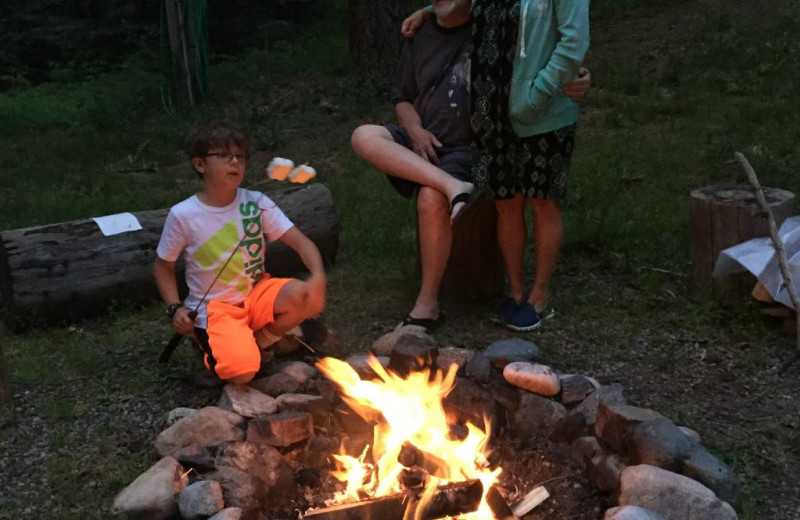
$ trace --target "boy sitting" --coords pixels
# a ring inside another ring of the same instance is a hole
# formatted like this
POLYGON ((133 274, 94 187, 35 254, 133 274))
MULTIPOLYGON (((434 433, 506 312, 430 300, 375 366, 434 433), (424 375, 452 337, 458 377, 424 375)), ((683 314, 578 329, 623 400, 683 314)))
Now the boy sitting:
POLYGON ((305 320, 320 315, 325 305, 326 281, 321 255, 314 243, 295 227, 282 211, 264 194, 239 188, 244 178, 248 139, 242 128, 226 123, 215 123, 195 129, 186 144, 192 166, 203 181, 203 190, 173 207, 167 217, 158 247, 154 270, 155 281, 175 330, 182 335, 192 334, 202 350, 206 367, 222 380, 239 384, 249 382, 259 369, 261 361, 260 349, 267 349, 289 331, 305 320), (267 241, 280 240, 296 252, 311 274, 306 281, 270 277, 265 268, 265 252, 267 241), (174 264, 182 253, 185 264, 189 295, 183 303, 179 300, 174 264))

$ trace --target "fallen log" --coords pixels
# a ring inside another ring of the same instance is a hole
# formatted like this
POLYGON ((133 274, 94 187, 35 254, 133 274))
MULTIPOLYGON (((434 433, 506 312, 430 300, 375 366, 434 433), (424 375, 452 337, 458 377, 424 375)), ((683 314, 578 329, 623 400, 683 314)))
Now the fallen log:
MULTIPOLYGON (((139 302, 158 297, 152 275, 155 253, 168 209, 132 213, 141 224, 141 230, 105 236, 95 222, 90 219, 0 232, 0 306, 7 326, 17 328, 34 316, 49 322, 91 317, 104 313, 115 302, 139 302)), ((270 198, 280 207, 302 232, 316 244, 327 265, 334 261, 338 247, 338 220, 330 191, 323 184, 318 184, 269 193, 270 198)), ((267 269, 273 276, 289 276, 305 270, 297 254, 279 241, 267 246, 267 269)), ((184 279, 180 271, 177 278, 184 279)))
POLYGON ((448 517, 452 517, 476 511, 479 507, 483 491, 483 485, 478 479, 462 482, 454 483, 439 487, 432 497, 430 501, 422 505, 418 517, 415 509, 420 506, 415 497, 405 493, 384 497, 328 507, 311 511, 300 517, 304 520, 402 520, 406 518, 418 518, 422 520, 434 520, 448 517))

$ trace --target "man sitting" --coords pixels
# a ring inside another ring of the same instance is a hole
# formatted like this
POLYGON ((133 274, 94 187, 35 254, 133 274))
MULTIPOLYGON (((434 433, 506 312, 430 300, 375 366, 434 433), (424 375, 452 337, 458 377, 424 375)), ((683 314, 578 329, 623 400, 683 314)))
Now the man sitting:
POLYGON ((433 0, 434 16, 423 24, 412 38, 406 40, 396 72, 392 93, 398 124, 364 125, 357 128, 352 135, 352 146, 357 154, 390 176, 389 179, 402 196, 411 197, 416 191, 422 273, 421 287, 414 306, 402 323, 422 326, 430 333, 440 325, 442 318, 438 304, 438 292, 448 259, 452 240, 452 223, 477 194, 471 178, 470 127, 470 101, 469 94, 471 39, 469 23, 471 6, 470 0, 433 0))

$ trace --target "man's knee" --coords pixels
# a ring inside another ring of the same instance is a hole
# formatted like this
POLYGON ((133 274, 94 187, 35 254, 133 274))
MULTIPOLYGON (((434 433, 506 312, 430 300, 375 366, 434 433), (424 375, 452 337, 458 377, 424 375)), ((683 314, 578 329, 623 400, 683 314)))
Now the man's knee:
POLYGON ((381 130, 385 130, 383 127, 371 124, 361 125, 354 130, 351 136, 351 145, 354 151, 360 156, 365 156, 363 155, 369 151, 370 144, 374 142, 374 139, 382 139, 386 137, 382 134, 381 130))
POLYGON ((418 192, 417 199, 417 212, 420 221, 426 221, 430 219, 444 218, 449 220, 449 204, 447 199, 442 193, 435 189, 427 186, 421 186, 418 192))

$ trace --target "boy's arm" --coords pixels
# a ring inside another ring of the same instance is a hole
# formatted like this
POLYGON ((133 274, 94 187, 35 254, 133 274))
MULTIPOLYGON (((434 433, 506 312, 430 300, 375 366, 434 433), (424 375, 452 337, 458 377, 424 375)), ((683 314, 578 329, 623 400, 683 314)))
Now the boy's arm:
MULTIPOLYGON (((156 257, 153 273, 158 291, 163 300, 166 305, 177 304, 182 303, 178 294, 177 283, 175 273, 175 266, 176 262, 170 262, 156 257)), ((191 333, 194 325, 193 321, 189 316, 189 310, 184 307, 180 307, 174 314, 172 323, 175 330, 179 333, 185 335, 191 333)))
POLYGON ((302 262, 310 272, 310 276, 306 281, 308 289, 306 293, 309 313, 314 316, 318 315, 324 309, 326 293, 326 279, 323 261, 319 251, 315 244, 307 237, 295 227, 293 226, 278 239, 292 249, 300 256, 302 262))

